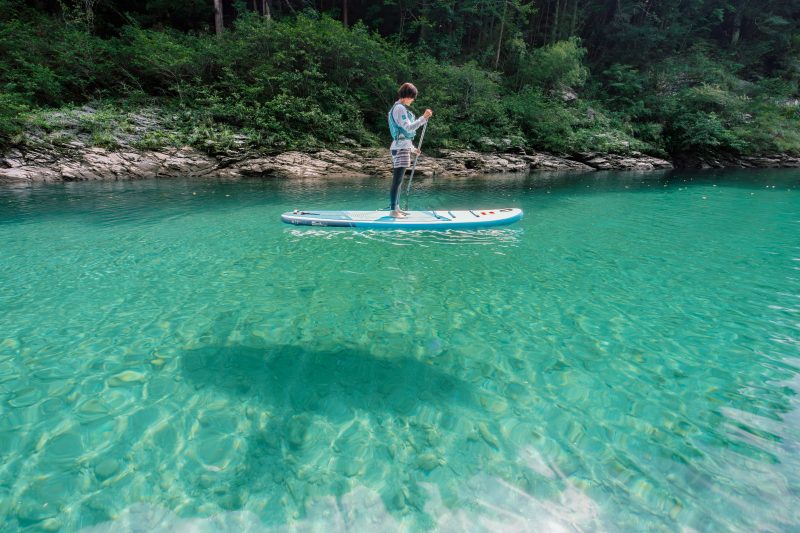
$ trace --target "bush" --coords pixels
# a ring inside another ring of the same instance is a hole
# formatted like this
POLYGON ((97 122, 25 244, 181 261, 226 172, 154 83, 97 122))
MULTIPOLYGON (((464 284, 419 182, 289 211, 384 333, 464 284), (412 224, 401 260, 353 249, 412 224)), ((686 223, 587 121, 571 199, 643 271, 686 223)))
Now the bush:
POLYGON ((619 111, 630 117, 639 117, 645 115, 646 108, 643 96, 644 82, 638 70, 629 65, 614 64, 603 72, 604 87, 606 94, 605 102, 613 109, 619 111))
POLYGON ((549 90, 567 87, 577 88, 583 86, 588 78, 589 72, 584 63, 586 51, 580 44, 580 39, 574 37, 529 52, 520 60, 518 86, 523 87, 527 86, 549 90))
POLYGON ((113 43, 99 38, 86 32, 85 27, 80 24, 56 20, 13 2, 0 1, 0 80, 13 85, 14 90, 32 104, 54 106, 85 99, 94 92, 110 88, 119 75, 115 68, 113 53, 113 43))
POLYGON ((523 133, 532 146, 557 153, 568 153, 574 149, 573 134, 573 129, 575 118, 567 108, 556 101, 546 97, 540 89, 529 88, 515 95, 509 97, 504 101, 509 112, 520 125, 523 133))
POLYGON ((476 63, 470 62, 461 66, 440 64, 429 58, 416 62, 414 80, 420 91, 420 96, 415 105, 420 111, 428 107, 433 109, 436 117, 431 123, 430 146, 453 147, 476 147, 481 144, 480 139, 485 137, 493 140, 508 139, 518 140, 521 136, 521 131, 508 114, 503 102, 504 92, 499 79, 499 75, 479 68, 476 63))
POLYGON ((745 118, 744 109, 745 99, 719 86, 701 85, 681 90, 673 97, 669 99, 666 109, 664 136, 667 149, 672 153, 682 153, 686 152, 703 154, 723 151, 739 153, 745 150, 748 145, 747 141, 738 135, 735 128, 743 124, 745 118))
POLYGON ((203 84, 212 81, 219 70, 215 61, 213 37, 188 35, 172 30, 164 31, 148 30, 135 26, 127 26, 122 29, 117 56, 124 77, 151 94, 160 95, 174 95, 183 98, 182 88, 189 84, 203 84))
POLYGON ((637 150, 664 156, 663 151, 656 142, 642 142, 634 136, 634 128, 627 122, 604 110, 598 103, 580 102, 575 105, 569 106, 558 99, 544 95, 541 90, 529 89, 506 99, 506 104, 510 113, 519 123, 525 136, 534 148, 542 149, 556 153, 567 154, 584 151, 595 151, 621 153, 637 150))
POLYGON ((15 136, 22 132, 24 123, 23 115, 28 109, 28 107, 20 96, 14 93, 0 92, 0 146, 9 144, 14 140, 15 136))
MULTIPOLYGON (((386 116, 400 83, 411 80, 421 89, 415 112, 431 107, 435 113, 426 144, 430 147, 470 147, 492 149, 525 146, 566 154, 580 151, 715 152, 800 151, 797 67, 787 59, 768 79, 758 79, 735 61, 754 62, 741 49, 729 53, 699 37, 692 46, 660 62, 611 63, 582 93, 582 98, 568 103, 558 97, 566 87, 585 87, 589 75, 583 43, 575 37, 532 50, 524 34, 510 29, 502 47, 505 75, 479 66, 494 63, 495 46, 477 45, 460 64, 443 63, 426 54, 424 47, 411 50, 399 40, 383 38, 359 22, 348 28, 330 17, 309 10, 270 21, 247 10, 242 2, 235 3, 237 14, 220 37, 211 34, 201 14, 209 8, 200 0, 179 3, 160 0, 132 10, 131 18, 102 2, 93 22, 78 2, 47 2, 51 16, 21 0, 0 0, 0 142, 9 143, 24 127, 41 128, 48 135, 78 135, 82 141, 111 147, 124 141, 151 148, 187 142, 212 154, 238 149, 285 150, 389 143, 386 116), (154 101, 176 118, 166 131, 131 131, 125 113, 115 112, 120 103, 145 108, 154 101), (93 107, 97 110, 81 110, 81 105, 94 100, 112 103, 93 107), (157 26, 166 20, 179 25, 180 30, 157 26)), ((464 35, 454 31, 446 41, 432 45, 442 57, 457 57, 464 35)), ((637 62, 633 53, 610 56, 609 60, 637 62)), ((772 57, 750 46, 752 57, 772 57)), ((432 18, 418 23, 433 33, 432 18)), ((791 39, 781 37, 782 46, 796 46, 791 39)))

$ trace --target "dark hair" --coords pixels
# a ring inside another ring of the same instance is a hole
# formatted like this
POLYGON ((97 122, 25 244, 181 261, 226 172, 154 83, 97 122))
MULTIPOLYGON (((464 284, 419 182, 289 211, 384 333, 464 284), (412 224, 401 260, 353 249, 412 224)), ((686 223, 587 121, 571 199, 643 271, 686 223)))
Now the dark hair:
POLYGON ((409 83, 403 83, 398 90, 398 94, 400 99, 407 98, 416 98, 418 93, 417 88, 413 84, 409 83))

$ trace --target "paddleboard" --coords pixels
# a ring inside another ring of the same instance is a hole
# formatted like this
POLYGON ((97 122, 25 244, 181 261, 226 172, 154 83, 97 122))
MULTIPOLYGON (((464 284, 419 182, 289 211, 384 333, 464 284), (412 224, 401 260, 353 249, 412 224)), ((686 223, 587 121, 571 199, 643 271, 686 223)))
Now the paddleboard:
POLYGON ((514 208, 495 209, 416 211, 408 211, 406 217, 396 218, 389 215, 389 211, 302 211, 298 210, 281 214, 282 221, 289 224, 314 226, 377 229, 415 229, 434 230, 482 228, 510 224, 523 218, 523 210, 514 208))

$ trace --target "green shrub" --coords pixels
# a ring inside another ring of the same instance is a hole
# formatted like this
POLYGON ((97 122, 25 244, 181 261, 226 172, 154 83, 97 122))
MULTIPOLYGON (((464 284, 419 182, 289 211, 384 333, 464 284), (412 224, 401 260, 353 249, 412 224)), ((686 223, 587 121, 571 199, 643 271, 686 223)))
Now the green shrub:
POLYGON ((180 144, 183 144, 175 133, 171 132, 157 130, 144 133, 143 135, 132 143, 132 147, 142 150, 158 150, 167 146, 176 146, 180 144))
POLYGON ((518 87, 528 86, 550 90, 565 87, 582 87, 587 80, 589 72, 584 63, 586 52, 577 36, 566 40, 557 42, 550 45, 535 49, 524 56, 520 61, 518 87))
POLYGON ((557 153, 568 153, 574 149, 573 134, 573 129, 575 118, 569 109, 552 99, 545 96, 540 89, 529 89, 507 98, 505 103, 509 112, 520 125, 523 133, 530 142, 532 146, 557 153))
POLYGON ((29 109, 23 99, 17 94, 0 91, 0 146, 10 144, 23 130, 24 123, 23 114, 29 109))
POLYGON ((420 91, 419 99, 414 105, 420 112, 429 107, 433 109, 435 118, 430 124, 429 146, 454 147, 479 147, 481 138, 498 139, 520 139, 521 131, 509 115, 503 101, 504 93, 498 74, 481 69, 474 61, 461 66, 440 64, 429 58, 417 62, 413 79, 420 91))
POLYGON ((614 64, 603 72, 604 87, 606 95, 605 100, 610 107, 631 117, 640 117, 646 113, 646 108, 643 96, 644 80, 637 69, 629 65, 614 64))
POLYGON ((706 84, 680 90, 675 96, 669 99, 666 109, 664 136, 667 149, 672 153, 709 153, 723 151, 741 153, 749 147, 747 141, 736 133, 736 127, 742 125, 745 119, 744 110, 745 99, 719 86, 706 84))
POLYGON ((49 17, 19 3, 6 0, 0 3, 0 79, 14 85, 14 90, 33 104, 56 106, 72 101, 83 100, 95 92, 112 88, 119 76, 114 60, 114 41, 102 39, 87 32, 85 25, 49 17))
MULTIPOLYGON (((669 46, 670 54, 638 60, 635 51, 612 53, 593 64, 606 66, 602 74, 589 81, 585 43, 575 37, 537 48, 515 23, 528 19, 530 5, 512 1, 495 13, 481 4, 427 3, 431 11, 406 27, 401 37, 384 38, 360 22, 346 28, 339 20, 307 10, 295 15, 287 9, 271 21, 252 13, 241 0, 234 4, 237 14, 219 38, 208 29, 208 5, 200 0, 177 3, 157 0, 122 13, 110 3, 99 3, 93 20, 80 2, 31 2, 0 0, 0 143, 10 143, 26 126, 52 138, 78 135, 83 141, 108 146, 127 141, 145 149, 187 143, 214 154, 243 148, 270 151, 389 143, 386 116, 400 82, 413 81, 421 92, 412 109, 418 114, 429 106, 435 113, 426 142, 429 147, 470 147, 492 149, 525 146, 557 152, 643 150, 651 153, 800 151, 800 109, 795 103, 800 75, 789 51, 797 49, 798 36, 788 34, 758 43, 741 41, 736 50, 725 50, 701 31, 687 48, 672 46, 682 30, 677 26, 649 38, 654 26, 613 22, 627 32, 619 42, 649 41, 649 51, 669 46), (448 27, 446 41, 433 43, 430 37, 455 11, 509 24, 501 48, 503 74, 483 67, 494 64, 497 43, 493 29, 481 30, 470 52, 459 45, 476 37, 457 24, 448 27), (143 133, 128 120, 130 112, 154 102, 176 118, 143 133), (568 103, 558 97, 566 87, 583 88, 579 99, 568 103), (423 46, 412 49, 401 40, 424 30, 423 46), (111 102, 90 112, 80 106, 95 101, 111 102), (780 62, 750 71, 765 58, 780 62), (781 45, 781 53, 768 50, 770 41, 781 45), (429 52, 456 62, 446 63, 431 56, 429 52)), ((759 31, 785 31, 789 18, 764 19, 759 31)), ((370 7, 373 27, 387 5, 370 7)), ((548 42, 566 26, 546 35, 548 42)))

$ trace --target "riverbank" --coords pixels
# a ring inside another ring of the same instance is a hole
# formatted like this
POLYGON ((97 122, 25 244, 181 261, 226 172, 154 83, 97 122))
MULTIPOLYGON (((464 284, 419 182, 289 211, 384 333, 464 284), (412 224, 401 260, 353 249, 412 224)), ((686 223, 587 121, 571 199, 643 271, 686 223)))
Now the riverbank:
MULTIPOLYGON (((128 146, 111 149, 72 142, 68 145, 30 148, 12 148, 0 160, 0 183, 48 183, 68 181, 144 179, 185 176, 200 177, 233 178, 252 176, 272 176, 290 178, 306 178, 348 176, 390 175, 390 161, 386 149, 366 148, 323 150, 307 153, 292 151, 276 155, 253 155, 246 153, 211 156, 188 146, 146 150, 138 149, 128 146)), ((770 154, 762 156, 696 158, 683 160, 677 165, 669 161, 636 152, 625 154, 585 153, 562 157, 542 152, 526 153, 483 153, 467 150, 441 150, 420 158, 417 170, 418 175, 439 177, 535 171, 654 170, 678 167, 703 168, 770 168, 787 167, 800 168, 800 157, 783 154, 770 154)))
MULTIPOLYGON (((292 151, 276 155, 250 155, 246 153, 217 156, 210 156, 188 146, 155 150, 141 150, 130 147, 111 149, 73 145, 47 149, 11 149, 0 161, 0 183, 26 183, 95 180, 115 180, 186 176, 229 178, 252 176, 302 177, 306 178, 348 176, 390 175, 391 163, 386 149, 368 148, 325 150, 308 153, 292 151)), ((542 170, 651 170, 672 168, 671 162, 637 153, 625 155, 607 154, 583 154, 574 158, 566 158, 544 153, 520 154, 498 153, 482 153, 466 150, 444 150, 420 158, 417 169, 418 175, 457 176, 509 172, 524 172, 542 170)))
MULTIPOLYGON (((0 183, 43 183, 70 181, 146 179, 181 176, 227 178, 262 176, 315 178, 320 177, 389 175, 391 170, 390 158, 385 148, 358 147, 356 142, 345 139, 339 148, 266 154, 249 146, 244 138, 232 134, 222 145, 209 145, 205 151, 185 143, 178 133, 169 129, 162 113, 155 109, 119 115, 85 106, 68 112, 54 112, 36 117, 16 144, 0 155, 0 183)), ((522 173, 534 171, 654 170, 676 168, 755 168, 800 167, 800 157, 787 154, 767 154, 747 156, 685 156, 672 161, 633 150, 622 153, 583 152, 567 155, 560 155, 503 144, 502 140, 486 146, 494 151, 480 151, 464 149, 442 149, 426 151, 419 161, 417 172, 423 176, 461 176, 509 172, 522 173)))

